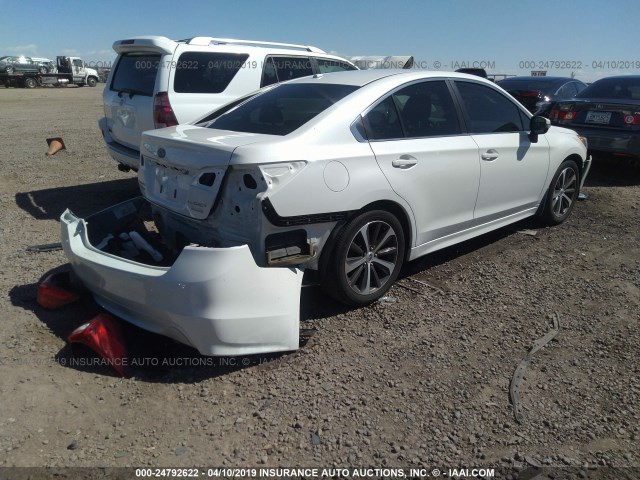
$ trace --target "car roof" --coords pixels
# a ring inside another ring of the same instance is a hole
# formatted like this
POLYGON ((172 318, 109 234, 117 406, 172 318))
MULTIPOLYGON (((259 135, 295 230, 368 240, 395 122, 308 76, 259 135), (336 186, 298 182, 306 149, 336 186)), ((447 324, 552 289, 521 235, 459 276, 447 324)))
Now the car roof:
POLYGON ((335 72, 315 75, 292 80, 286 83, 316 83, 339 84, 351 85, 361 87, 369 83, 385 78, 396 76, 401 81, 407 81, 434 78, 457 78, 477 81, 491 85, 495 85, 490 81, 475 75, 454 72, 442 71, 390 69, 373 69, 371 70, 359 70, 335 72))
POLYGON ((509 77, 498 81, 497 83, 515 81, 529 81, 533 80, 540 81, 547 81, 551 82, 560 81, 579 81, 581 80, 569 77, 555 76, 517 76, 515 77, 509 77))

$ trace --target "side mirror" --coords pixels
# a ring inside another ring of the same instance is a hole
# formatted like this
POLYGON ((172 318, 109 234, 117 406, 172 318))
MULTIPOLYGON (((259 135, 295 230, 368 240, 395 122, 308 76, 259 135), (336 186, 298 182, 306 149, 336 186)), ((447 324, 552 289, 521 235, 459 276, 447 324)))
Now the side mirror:
POLYGON ((549 119, 538 115, 534 115, 530 121, 530 132, 529 137, 532 143, 537 143, 538 139, 538 135, 546 133, 549 129, 551 124, 549 119))

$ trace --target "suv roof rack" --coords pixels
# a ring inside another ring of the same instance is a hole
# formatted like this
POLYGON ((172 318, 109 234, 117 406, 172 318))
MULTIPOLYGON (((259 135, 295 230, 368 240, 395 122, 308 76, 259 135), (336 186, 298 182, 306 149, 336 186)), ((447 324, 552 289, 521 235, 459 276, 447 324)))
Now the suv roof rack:
POLYGON ((320 53, 327 53, 316 47, 308 45, 301 45, 284 43, 237 39, 225 38, 220 38, 197 36, 183 41, 190 45, 195 45, 204 46, 220 44, 227 44, 248 45, 261 47, 268 46, 282 47, 284 48, 304 50, 309 52, 320 53))

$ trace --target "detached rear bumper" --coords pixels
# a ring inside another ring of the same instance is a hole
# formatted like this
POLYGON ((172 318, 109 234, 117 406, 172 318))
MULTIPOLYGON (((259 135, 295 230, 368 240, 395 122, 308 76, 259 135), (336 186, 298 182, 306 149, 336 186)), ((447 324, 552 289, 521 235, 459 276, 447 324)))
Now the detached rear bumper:
POLYGON ((182 343, 193 346, 204 355, 228 356, 296 350, 299 344, 299 303, 303 271, 293 268, 261 268, 257 266, 247 245, 225 248, 185 247, 171 268, 147 265, 98 250, 88 239, 113 231, 144 205, 145 200, 140 197, 102 211, 82 220, 67 209, 61 217, 62 241, 63 247, 75 273, 93 294, 96 301, 108 311, 144 329, 170 337, 182 343), (95 234, 89 235, 89 228, 95 234))

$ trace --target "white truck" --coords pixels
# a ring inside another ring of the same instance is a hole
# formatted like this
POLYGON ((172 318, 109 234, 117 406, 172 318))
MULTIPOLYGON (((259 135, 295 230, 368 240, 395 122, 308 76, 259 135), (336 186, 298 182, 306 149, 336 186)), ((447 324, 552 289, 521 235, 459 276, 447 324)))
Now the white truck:
POLYGON ((0 84, 4 84, 7 87, 21 87, 32 88, 45 85, 63 86, 73 84, 80 86, 86 86, 95 87, 99 80, 99 76, 97 70, 87 67, 84 61, 80 57, 58 56, 57 58, 56 73, 42 73, 40 69, 20 68, 10 67, 0 74, 0 84))

